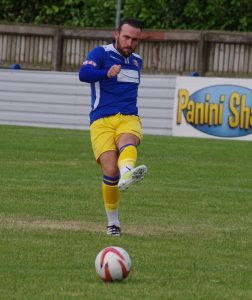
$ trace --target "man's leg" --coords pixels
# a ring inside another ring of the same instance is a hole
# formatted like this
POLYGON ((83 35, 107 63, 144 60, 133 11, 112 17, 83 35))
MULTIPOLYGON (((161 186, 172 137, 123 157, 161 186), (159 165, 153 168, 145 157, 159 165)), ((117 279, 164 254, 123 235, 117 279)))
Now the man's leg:
POLYGON ((136 163, 137 159, 137 146, 139 143, 139 138, 133 134, 127 133, 123 133, 120 137, 117 142, 117 146, 119 149, 118 167, 120 171, 120 180, 118 184, 119 189, 123 191, 129 187, 136 182, 142 180, 147 172, 147 168, 144 164, 135 168, 136 163))
POLYGON ((103 174, 102 191, 103 199, 108 221, 107 234, 113 236, 120 236, 120 230, 121 232, 120 226, 118 210, 120 197, 120 192, 118 188, 119 174, 118 170, 117 165, 118 156, 116 151, 108 151, 101 154, 99 160, 103 174))
POLYGON ((135 167, 137 159, 137 147, 139 143, 139 138, 132 134, 127 133, 123 133, 120 137, 117 142, 117 146, 119 151, 119 155, 118 162, 117 164, 120 171, 120 176, 121 176, 128 171, 133 169, 135 167))

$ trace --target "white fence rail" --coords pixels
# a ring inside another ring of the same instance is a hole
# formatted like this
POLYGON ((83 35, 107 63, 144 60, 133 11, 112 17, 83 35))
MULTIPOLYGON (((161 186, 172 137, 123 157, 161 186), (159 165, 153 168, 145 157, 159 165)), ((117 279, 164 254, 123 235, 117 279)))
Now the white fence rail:
MULTIPOLYGON (((41 127, 61 128, 72 129, 82 129, 87 130, 89 126, 90 98, 90 89, 89 85, 79 81, 77 73, 69 72, 38 71, 16 70, 7 69, 9 70, 0 70, 0 124, 19 125, 41 127)), ((147 75, 143 75, 139 90, 138 106, 144 129, 144 133, 148 134, 167 135, 172 135, 172 124, 174 97, 176 78, 175 76, 147 75)))

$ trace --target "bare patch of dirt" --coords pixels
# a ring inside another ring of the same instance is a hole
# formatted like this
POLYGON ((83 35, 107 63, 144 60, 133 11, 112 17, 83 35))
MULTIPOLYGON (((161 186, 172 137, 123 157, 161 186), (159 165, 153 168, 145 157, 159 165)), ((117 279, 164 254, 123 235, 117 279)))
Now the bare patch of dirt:
MULTIPOLYGON (((86 221, 64 220, 66 221, 58 220, 51 220, 39 218, 36 219, 32 217, 28 216, 24 216, 10 215, 0 214, 0 229, 37 230, 53 230, 74 231, 78 231, 96 233, 102 233, 106 234, 106 224, 86 221)), ((199 225, 197 227, 185 225, 173 225, 161 226, 143 225, 139 224, 135 225, 131 224, 123 224, 122 232, 125 234, 135 236, 162 236, 162 237, 174 235, 186 235, 190 236, 197 235, 203 235, 204 237, 208 237, 212 234, 215 235, 219 233, 225 232, 229 232, 235 230, 235 228, 226 228, 220 227, 199 225)))
MULTIPOLYGON (((106 232, 106 225, 104 224, 92 222, 82 221, 75 221, 71 220, 69 221, 51 220, 45 219, 36 219, 28 217, 24 217, 10 216, 0 215, 0 228, 5 229, 11 229, 34 230, 56 230, 73 231, 96 232, 106 232)), ((127 234, 137 236, 159 236, 169 232, 171 229, 155 226, 131 225, 126 225, 123 228, 123 234, 127 234)))

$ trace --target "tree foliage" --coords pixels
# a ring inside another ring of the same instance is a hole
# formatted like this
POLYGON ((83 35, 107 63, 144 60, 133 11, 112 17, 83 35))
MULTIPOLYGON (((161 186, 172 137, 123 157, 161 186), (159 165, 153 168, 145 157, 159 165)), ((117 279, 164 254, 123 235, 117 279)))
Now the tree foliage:
MULTIPOLYGON (((252 31, 252 0, 154 0, 150 1, 142 0, 122 0, 121 17, 136 17, 142 20, 145 28, 154 29, 187 29, 210 30, 252 31)), ((116 0, 26 0, 21 1, 11 0, 0 0, 0 22, 7 22, 41 24, 82 27, 109 28, 113 28, 115 24, 116 6, 116 0)))

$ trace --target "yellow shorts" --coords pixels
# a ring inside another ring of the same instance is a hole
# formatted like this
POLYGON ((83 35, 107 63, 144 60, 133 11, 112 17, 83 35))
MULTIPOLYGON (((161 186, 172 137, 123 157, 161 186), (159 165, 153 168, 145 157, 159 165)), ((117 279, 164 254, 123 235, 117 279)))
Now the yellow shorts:
POLYGON ((138 116, 130 115, 123 115, 119 113, 109 117, 99 119, 93 122, 90 127, 91 142, 95 158, 97 161, 101 154, 107 151, 112 150, 117 151, 116 142, 122 133, 129 133, 133 134, 138 137, 141 141, 143 136, 142 135, 142 126, 140 118, 138 116))

